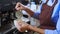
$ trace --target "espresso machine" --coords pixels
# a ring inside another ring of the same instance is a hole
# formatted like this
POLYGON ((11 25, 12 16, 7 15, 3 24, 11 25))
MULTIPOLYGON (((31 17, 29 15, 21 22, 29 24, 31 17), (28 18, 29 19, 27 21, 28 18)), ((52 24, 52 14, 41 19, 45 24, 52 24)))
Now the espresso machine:
MULTIPOLYGON (((14 20, 16 20, 18 18, 16 17, 16 9, 15 9, 15 6, 17 2, 20 2, 25 5, 28 3, 28 1, 25 2, 24 0, 0 0, 0 34, 25 34, 25 33, 27 34, 26 32, 20 32, 16 29, 16 27, 14 26, 14 20), (23 1, 24 3, 22 3, 23 1), (25 3, 25 4, 24 3, 25 3)), ((27 15, 23 15, 25 18, 28 18, 28 16, 27 15)), ((27 22, 28 23, 31 21, 27 22)))
MULTIPOLYGON (((16 28, 14 24, 14 20, 18 19, 17 18, 16 14, 16 10, 15 7, 17 2, 20 2, 24 5, 26 5, 32 1, 28 0, 30 1, 22 0, 0 0, 0 34, 31 34, 31 31, 25 32, 19 32, 16 28)), ((29 18, 30 16, 23 14, 22 16, 25 18, 29 18)), ((28 24, 30 24, 30 21, 27 21, 28 24)), ((37 3, 36 2, 36 4, 37 4, 37 3)), ((17 11, 17 13, 18 13, 18 12, 17 11)), ((20 15, 23 13, 19 12, 22 13, 20 15)))

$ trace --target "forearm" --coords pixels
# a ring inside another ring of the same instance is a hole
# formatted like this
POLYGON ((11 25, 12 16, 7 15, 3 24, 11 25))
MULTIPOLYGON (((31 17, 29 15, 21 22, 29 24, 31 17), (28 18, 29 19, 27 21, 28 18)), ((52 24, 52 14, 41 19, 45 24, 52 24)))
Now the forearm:
POLYGON ((35 15, 34 14, 34 12, 30 9, 27 7, 26 6, 24 10, 31 16, 35 15))
POLYGON ((34 27, 30 25, 29 28, 31 30, 39 33, 44 34, 44 29, 39 29, 41 28, 34 27))

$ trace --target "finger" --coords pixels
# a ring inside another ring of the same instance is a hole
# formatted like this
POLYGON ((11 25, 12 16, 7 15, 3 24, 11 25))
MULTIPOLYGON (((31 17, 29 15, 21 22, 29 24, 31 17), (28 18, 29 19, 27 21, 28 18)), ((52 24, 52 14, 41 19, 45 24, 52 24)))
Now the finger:
POLYGON ((14 23, 16 28, 21 32, 24 32, 21 30, 22 26, 21 28, 21 23, 17 24, 19 23, 15 21, 14 23))
POLYGON ((19 1, 16 5, 16 7, 18 7, 22 6, 22 5, 19 1))
POLYGON ((22 23, 18 23, 19 26, 22 26, 22 23))
POLYGON ((20 4, 20 3, 19 1, 16 5, 17 8, 20 4))
POLYGON ((23 10, 22 7, 18 7, 17 10, 23 10))
POLYGON ((17 28, 20 32, 24 32, 24 28, 20 26, 21 27, 17 27, 17 28))
POLYGON ((18 11, 21 9, 19 8, 14 8, 18 11))
POLYGON ((23 32, 21 28, 22 28, 21 25, 17 25, 16 29, 17 28, 20 32, 23 32))
POLYGON ((22 28, 17 28, 20 32, 24 32, 20 29, 22 28))
POLYGON ((19 7, 20 5, 20 3, 18 2, 15 7, 15 9, 19 7))

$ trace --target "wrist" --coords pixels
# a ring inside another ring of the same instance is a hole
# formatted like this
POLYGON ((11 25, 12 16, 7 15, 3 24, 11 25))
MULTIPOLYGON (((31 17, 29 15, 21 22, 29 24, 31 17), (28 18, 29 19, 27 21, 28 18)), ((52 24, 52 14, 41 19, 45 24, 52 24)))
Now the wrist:
POLYGON ((25 10, 29 9, 25 6, 23 8, 23 10, 27 11, 25 10))
POLYGON ((30 24, 28 27, 28 30, 32 30, 33 28, 30 24))

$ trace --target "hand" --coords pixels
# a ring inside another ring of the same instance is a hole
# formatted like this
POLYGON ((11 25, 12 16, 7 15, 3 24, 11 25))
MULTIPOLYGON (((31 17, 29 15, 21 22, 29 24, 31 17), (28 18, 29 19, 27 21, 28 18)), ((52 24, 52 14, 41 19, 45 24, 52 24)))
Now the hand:
POLYGON ((25 30, 31 30, 39 33, 44 34, 45 30, 44 32, 44 29, 39 29, 41 28, 34 27, 20 20, 21 21, 16 22, 15 20, 15 23, 14 23, 17 29, 21 32, 25 32, 25 30))
POLYGON ((16 22, 16 25, 15 25, 17 29, 21 32, 24 32, 25 30, 29 30, 29 24, 26 23, 22 21, 20 21, 16 22))
POLYGON ((16 4, 16 5, 15 9, 18 10, 24 10, 25 6, 19 2, 16 4))

